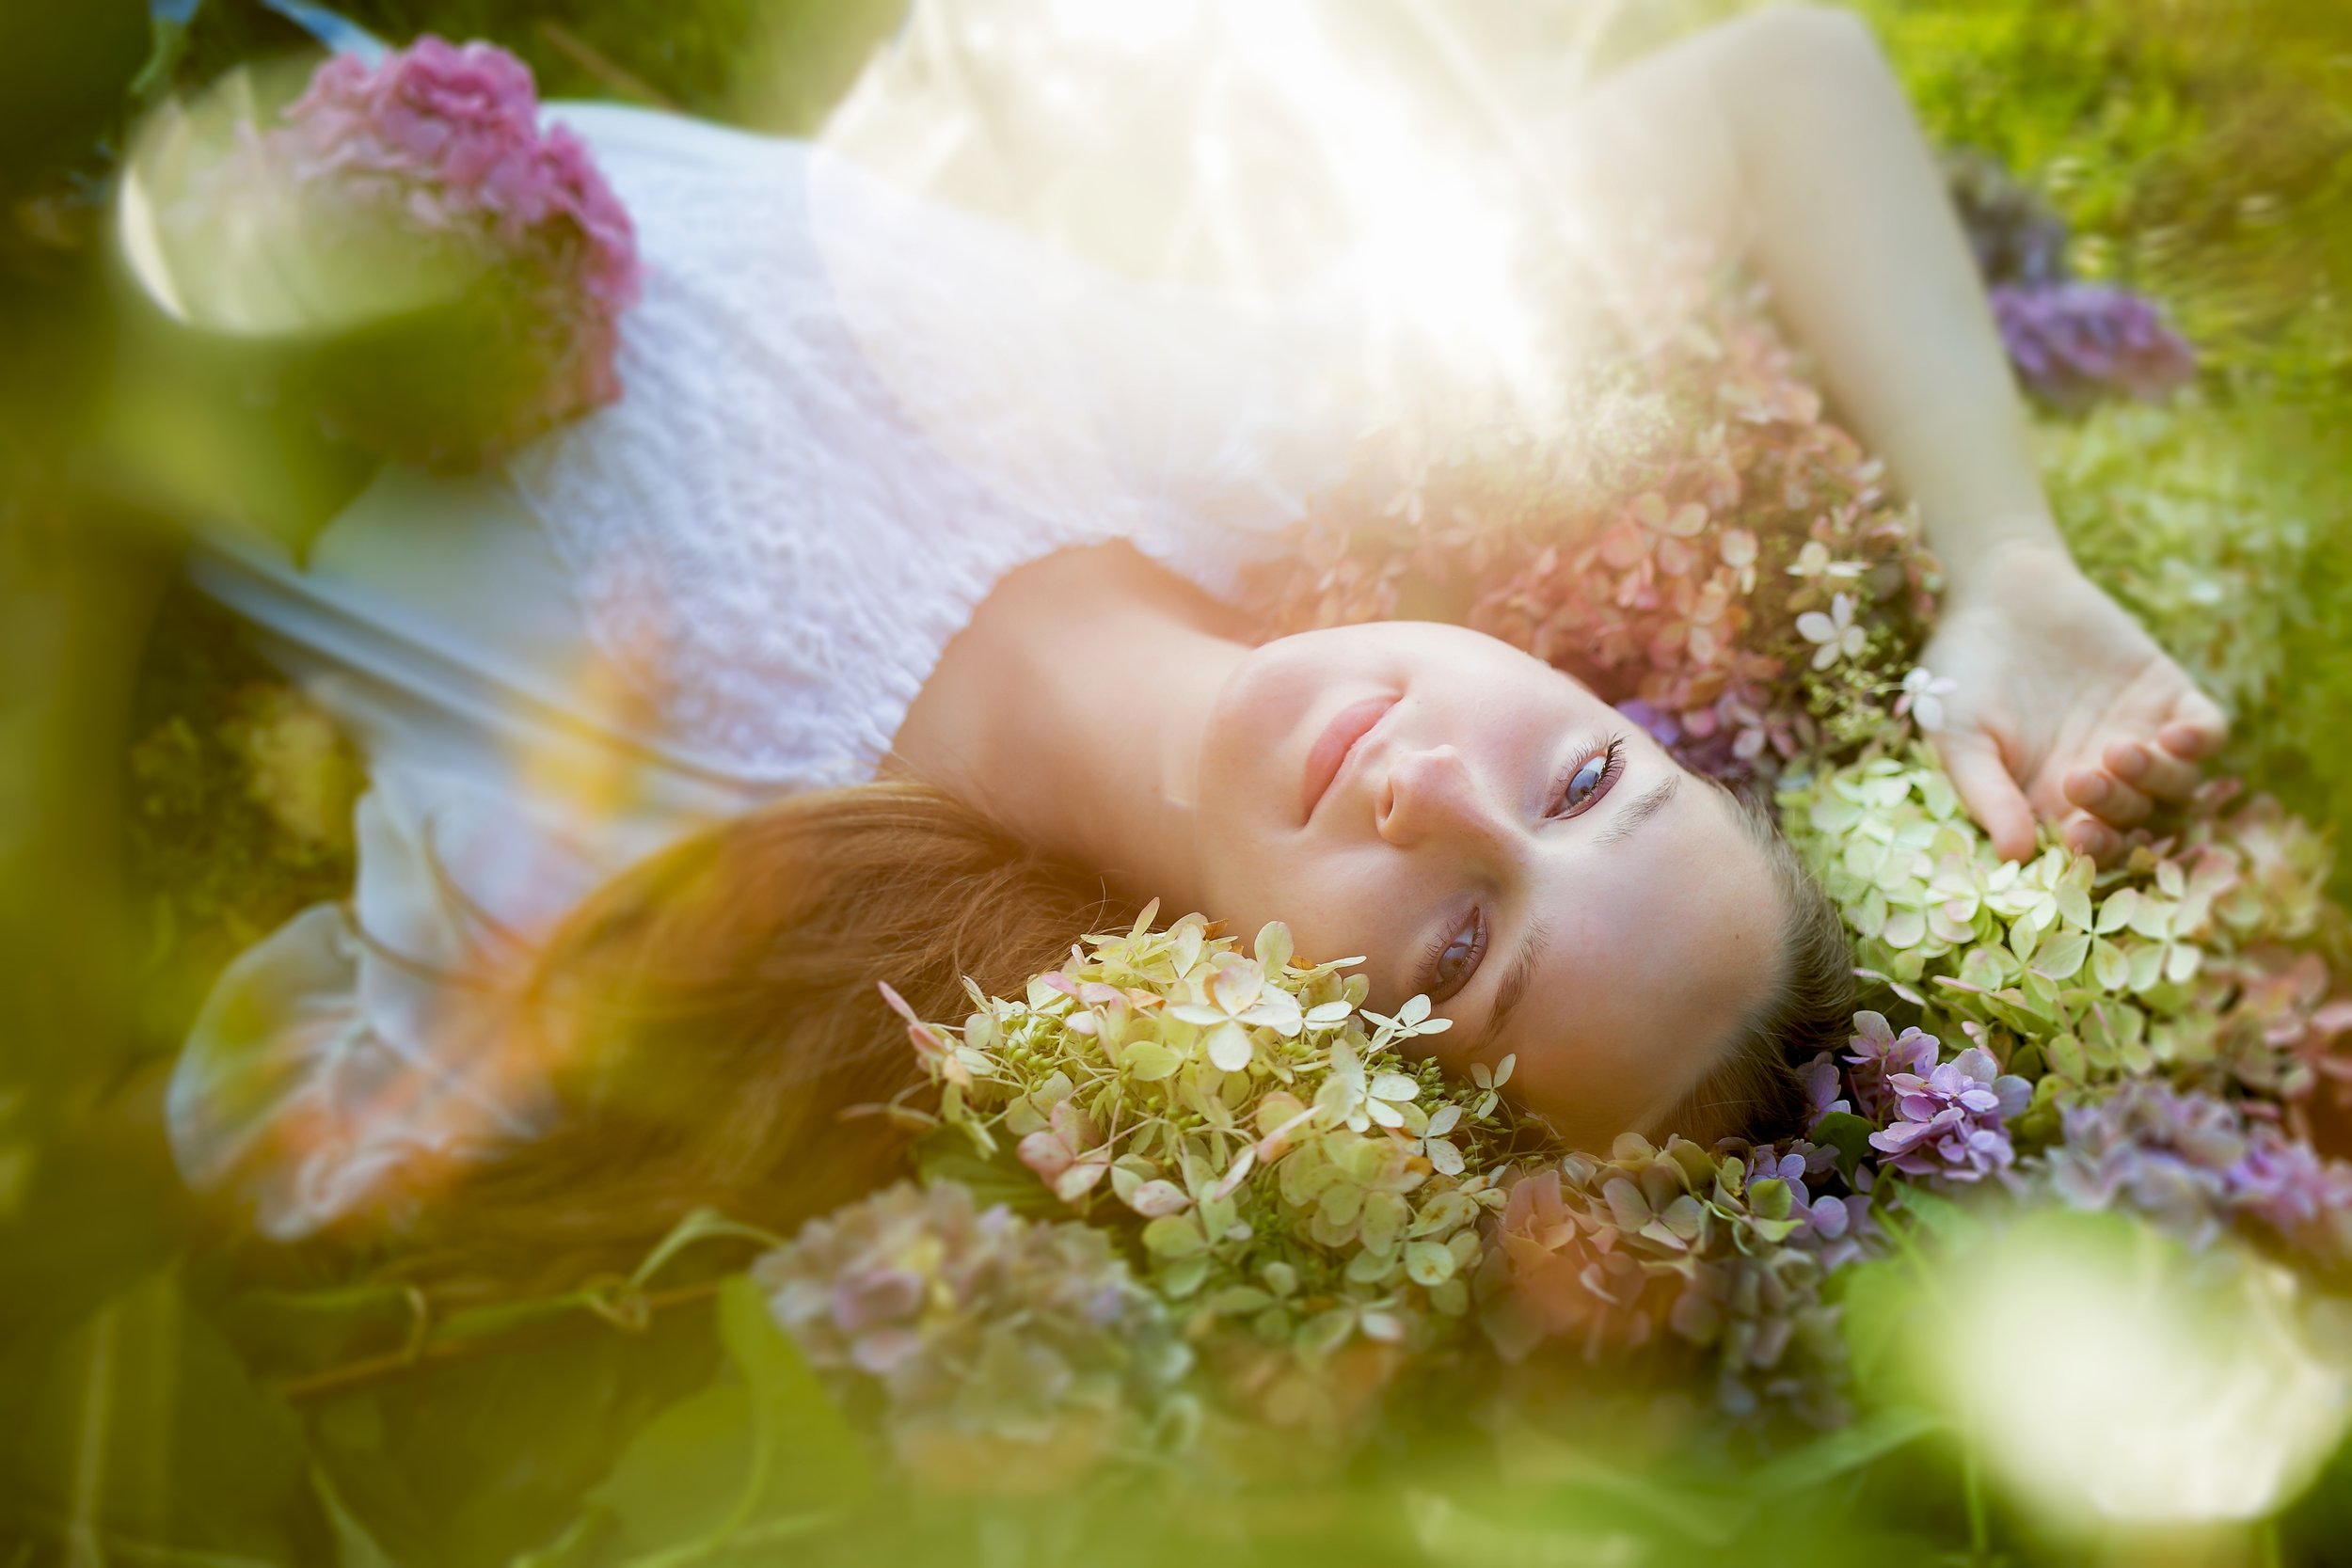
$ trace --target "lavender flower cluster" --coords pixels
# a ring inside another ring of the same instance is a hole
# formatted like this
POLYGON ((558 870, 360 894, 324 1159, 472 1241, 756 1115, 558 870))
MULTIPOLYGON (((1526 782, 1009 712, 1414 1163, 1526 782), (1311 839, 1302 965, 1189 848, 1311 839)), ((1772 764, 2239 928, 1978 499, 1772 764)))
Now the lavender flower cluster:
POLYGON ((1966 152, 1947 160, 1947 185, 1986 286, 2008 356, 2028 391, 2058 409, 2076 412, 2107 396, 2127 395, 2153 402, 2194 378, 2195 354, 2151 300, 2124 289, 2074 280, 2066 261, 2068 225, 2039 197, 1986 155, 1966 152))
POLYGON ((2352 1163, 2325 1159, 2273 1120, 2260 1118, 2241 1104, 2146 1081, 2124 1084, 2106 1099, 2069 1109, 2063 1116, 2064 1140, 2047 1155, 2048 1180, 2059 1198, 2077 1208, 2096 1210, 2122 1205, 2144 1214, 2192 1244, 2204 1245, 2235 1222, 2249 1222, 2312 1260, 2340 1267, 2352 1259, 2352 1163))
POLYGON ((1836 1095, 1840 1076, 1826 1053, 1812 1064, 1805 1076, 1815 1128, 1832 1112, 1852 1110, 1879 1126, 1867 1141, 1883 1156, 1883 1166, 1910 1176, 1972 1182, 2010 1168, 2016 1154, 2007 1124, 2024 1113, 2030 1100, 2030 1086, 2022 1076, 2002 1073, 1991 1053, 1973 1045, 1943 1063, 1939 1039, 1915 1027, 1897 1035, 1883 1014, 1858 1012, 1844 1080, 1853 1095, 1852 1105, 1836 1095))
POLYGON ((1990 292, 1994 313, 2011 362, 2029 389, 2056 407, 2070 410, 2085 408, 2103 395, 2121 392, 2153 402, 2195 377, 2195 354, 2149 299, 2110 286, 2074 282, 2042 286, 2001 286, 1990 292))
POLYGON ((1134 1278, 1106 1229, 1080 1222, 1033 1223, 1000 1206, 979 1209, 967 1187, 945 1181, 927 1188, 902 1182, 814 1222, 753 1267, 777 1323, 853 1406, 876 1407, 900 1464, 942 1485, 1025 1488, 1067 1481, 1113 1454, 1136 1451, 1183 1422, 1178 1390, 1191 1361, 1161 1299, 1134 1278))

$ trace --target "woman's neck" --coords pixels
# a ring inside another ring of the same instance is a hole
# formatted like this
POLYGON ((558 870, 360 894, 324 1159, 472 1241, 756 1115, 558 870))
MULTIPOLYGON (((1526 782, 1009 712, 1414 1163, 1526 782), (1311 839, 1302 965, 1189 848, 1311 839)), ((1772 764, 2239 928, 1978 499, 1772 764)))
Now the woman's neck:
POLYGON ((1191 909, 1200 899, 1194 810, 1200 742, 1217 692, 1247 650, 1231 611, 1122 545, 1061 552, 1025 566, 1003 579, 947 648, 896 736, 890 767, 956 794, 1041 851, 1102 870, 1115 894, 1191 909))

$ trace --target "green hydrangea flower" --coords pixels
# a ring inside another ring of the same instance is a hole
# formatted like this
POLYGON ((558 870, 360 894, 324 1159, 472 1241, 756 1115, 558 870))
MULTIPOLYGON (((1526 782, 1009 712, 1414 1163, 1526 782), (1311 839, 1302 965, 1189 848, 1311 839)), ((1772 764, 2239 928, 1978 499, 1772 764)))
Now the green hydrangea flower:
POLYGON ((2325 838, 2264 798, 2233 803, 2227 786, 2210 789, 2174 835, 2137 846, 2123 864, 2106 871, 2055 845, 2023 864, 2002 861, 1965 813, 1942 768, 1918 748, 1824 770, 1781 793, 1786 829, 1846 916, 1862 974, 1920 1010, 1924 1028, 1950 1039, 1963 1034, 2038 1084, 2038 1110, 2088 1085, 2164 1072, 2185 1082, 2237 1085, 2294 1100, 2312 1087, 2314 1058, 2327 1042, 2326 981, 2311 985, 2309 943, 2332 913, 2323 895, 2332 859, 2325 838))
POLYGON ((1009 1149, 1071 1212, 1129 1230, 1150 1284, 1184 1311, 1185 1334, 1253 1389, 1310 1403, 1295 1372, 1322 1370, 1353 1344, 1393 1348, 1385 1367, 1457 1333, 1470 1308, 1469 1278, 1481 1259, 1480 1221, 1504 1202, 1497 1174, 1522 1134, 1495 1090, 1509 1068, 1484 1084, 1449 1081, 1433 1062, 1409 1060, 1403 1048, 1449 1025, 1417 997, 1391 1018, 1361 1010, 1368 984, 1338 963, 1296 963, 1284 927, 1268 925, 1248 953, 1196 914, 1155 931, 1153 909, 1124 933, 1089 937, 1059 970, 1036 977, 1018 1001, 974 995, 975 1010, 960 1028, 916 1024, 924 1057, 942 1085, 941 1120, 986 1158, 1009 1149), (1288 1364, 1268 1374, 1267 1350, 1288 1364))

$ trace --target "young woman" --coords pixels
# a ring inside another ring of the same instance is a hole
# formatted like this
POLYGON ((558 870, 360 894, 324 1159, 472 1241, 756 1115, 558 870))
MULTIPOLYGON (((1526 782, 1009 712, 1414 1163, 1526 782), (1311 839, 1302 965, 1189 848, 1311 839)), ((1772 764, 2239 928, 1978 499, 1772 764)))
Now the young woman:
MULTIPOLYGON (((1229 604, 1238 576, 1339 467, 1354 431, 1344 321, 1118 282, 977 218, 902 195, 823 151, 625 110, 569 111, 637 220, 651 281, 624 331, 624 400, 470 487, 390 475, 327 531, 305 570, 225 544, 194 569, 358 735, 372 765, 353 905, 310 910, 234 965, 198 1026, 170 1097, 174 1145, 192 1181, 235 1194, 276 1238, 403 1218, 421 1245, 481 1257, 626 1255, 701 1202, 781 1225, 875 1180, 895 1150, 887 1118, 842 1117, 907 1089, 913 1069, 874 982, 896 984, 927 1017, 960 1015, 962 976, 1001 990, 1152 897, 1247 928, 1282 918, 1302 953, 1360 955, 1377 1004, 1424 993, 1450 1018, 1449 1061, 1518 1055, 1517 1092, 1569 1139, 1602 1142, 1624 1129, 1725 1132, 1786 1109, 1789 1059, 1845 1023, 1846 963, 1836 917, 1767 828, 1567 677, 1482 635, 1437 625, 1380 624, 1255 642, 1229 604)), ((2033 474, 2002 353, 1933 167, 1880 55, 1849 18, 1787 10, 1716 30, 1641 62, 1553 120, 1558 179, 1597 234, 1676 230, 1748 254, 1854 428, 1919 504, 1951 587, 1928 665, 1959 683, 1940 743, 1963 797, 2006 854, 2030 851, 2039 816, 2090 852, 2194 783, 2221 715, 2066 557, 2033 474)), ((1641 252, 1601 249, 1593 265, 1636 272, 1641 252)))

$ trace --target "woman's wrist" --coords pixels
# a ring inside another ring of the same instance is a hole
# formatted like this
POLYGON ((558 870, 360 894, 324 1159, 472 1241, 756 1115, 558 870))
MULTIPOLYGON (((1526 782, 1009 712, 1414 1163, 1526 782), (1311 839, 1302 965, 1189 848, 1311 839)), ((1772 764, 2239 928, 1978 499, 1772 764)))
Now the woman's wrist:
POLYGON ((2045 517, 1996 521, 1965 529, 1930 530, 1930 542, 1943 566, 1949 594, 1957 597, 2001 591, 2003 585, 2053 575, 2078 576, 2076 564, 2054 524, 2045 517))

